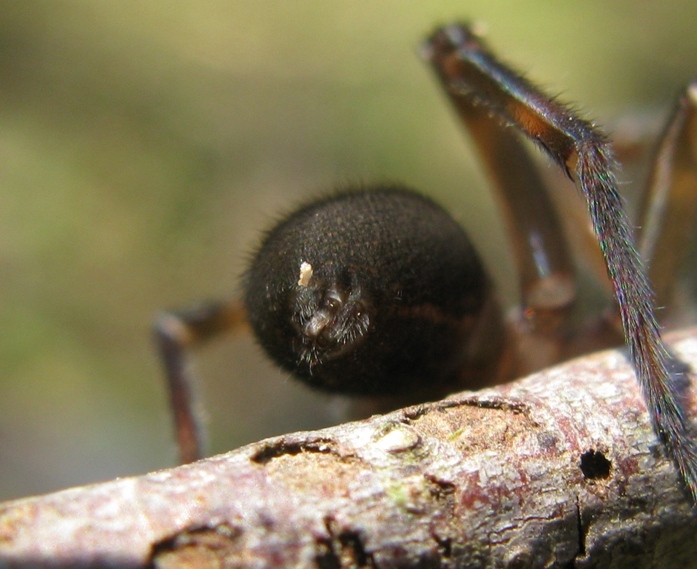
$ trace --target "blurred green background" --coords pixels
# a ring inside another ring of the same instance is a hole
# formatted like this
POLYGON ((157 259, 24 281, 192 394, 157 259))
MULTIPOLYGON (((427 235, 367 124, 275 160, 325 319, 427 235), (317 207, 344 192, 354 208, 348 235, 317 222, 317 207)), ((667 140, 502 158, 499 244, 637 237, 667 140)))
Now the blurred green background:
MULTIPOLYGON (((363 1, 53 1, 0 1, 0 500, 170 466, 176 457, 159 369, 151 347, 150 324, 157 310, 234 294, 245 259, 264 227, 281 212, 323 188, 354 181, 401 180, 439 199, 470 230, 509 299, 515 296, 499 219, 468 146, 416 50, 420 39, 438 23, 467 18, 486 22, 492 46, 509 61, 601 122, 630 109, 666 110, 679 87, 697 73, 697 5, 693 2, 588 1, 584 2, 490 1, 375 2, 363 1)), ((272 434, 337 423, 343 402, 311 393, 269 366, 249 338, 237 338, 204 347, 196 361, 211 420, 211 452, 220 452, 272 434)))

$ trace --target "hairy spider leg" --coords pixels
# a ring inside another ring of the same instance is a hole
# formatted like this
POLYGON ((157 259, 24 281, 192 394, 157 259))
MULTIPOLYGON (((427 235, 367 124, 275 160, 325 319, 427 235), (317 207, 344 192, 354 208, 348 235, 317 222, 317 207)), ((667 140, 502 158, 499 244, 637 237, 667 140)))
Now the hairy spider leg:
POLYGON ((425 54, 435 69, 450 97, 480 109, 504 126, 514 126, 544 149, 577 184, 587 202, 593 226, 602 250, 618 304, 629 352, 655 429, 677 467, 693 499, 697 500, 697 447, 691 438, 675 382, 669 371, 669 356, 661 339, 654 311, 653 296, 624 211, 615 176, 616 165, 605 136, 590 123, 579 118, 569 109, 541 92, 525 79, 497 60, 473 31, 465 25, 452 25, 437 30, 425 44, 425 54))
POLYGON ((193 387, 194 382, 187 350, 227 331, 241 331, 248 327, 246 313, 240 301, 231 301, 201 303, 183 310, 162 312, 156 319, 154 326, 154 334, 167 380, 171 407, 173 411, 176 435, 181 464, 185 464, 202 458, 204 443, 204 432, 193 387))

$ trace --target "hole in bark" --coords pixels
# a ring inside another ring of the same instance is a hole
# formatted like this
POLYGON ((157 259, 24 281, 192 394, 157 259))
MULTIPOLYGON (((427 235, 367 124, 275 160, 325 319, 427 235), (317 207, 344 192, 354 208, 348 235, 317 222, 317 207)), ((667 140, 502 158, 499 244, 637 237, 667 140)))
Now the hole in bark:
POLYGON ((251 461, 261 464, 265 464, 276 458, 286 455, 296 455, 303 452, 318 453, 329 453, 333 452, 332 441, 328 440, 318 440, 313 441, 301 442, 293 442, 275 441, 265 446, 251 457, 251 461))
POLYGON ((602 452, 591 449, 581 455, 580 467, 585 479, 603 479, 609 477, 612 464, 604 455, 602 452))

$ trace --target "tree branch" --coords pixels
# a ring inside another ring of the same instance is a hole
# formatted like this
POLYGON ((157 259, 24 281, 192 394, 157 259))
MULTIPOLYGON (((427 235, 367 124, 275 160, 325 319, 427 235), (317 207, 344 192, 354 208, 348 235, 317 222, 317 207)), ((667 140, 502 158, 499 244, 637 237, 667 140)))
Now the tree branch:
MULTIPOLYGON (((684 567, 697 558, 697 514, 650 426, 638 386, 623 352, 611 351, 583 358, 510 384, 319 431, 296 433, 265 440, 188 466, 12 502, 0 506, 0 568, 9 567, 393 567, 471 567, 488 566, 543 567, 684 567)), ((697 366, 697 328, 671 336, 674 351, 687 364, 697 366)), ((694 428, 697 411, 695 386, 684 395, 694 428)))

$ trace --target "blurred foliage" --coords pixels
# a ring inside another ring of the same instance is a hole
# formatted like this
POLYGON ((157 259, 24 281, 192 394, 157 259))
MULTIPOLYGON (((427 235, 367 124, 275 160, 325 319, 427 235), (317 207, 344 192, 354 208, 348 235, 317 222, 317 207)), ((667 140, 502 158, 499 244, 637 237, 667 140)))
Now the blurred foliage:
MULTIPOLYGON (((434 196, 468 227, 509 299, 515 296, 499 219, 467 145, 417 52, 420 39, 437 23, 472 17, 487 23, 492 46, 541 84, 551 86, 602 122, 618 112, 639 107, 667 108, 679 87, 697 71, 694 2, 562 2, 540 2, 437 1, 426 3, 347 1, 103 1, 3 0, 0 4, 0 460, 0 500, 172 465, 174 451, 159 368, 151 349, 150 322, 158 309, 234 294, 246 256, 269 221, 301 199, 333 185, 366 180, 401 180, 434 196)), ((266 364, 250 338, 239 338, 203 349, 197 361, 212 422, 212 450, 218 452, 268 435, 336 423, 343 403, 309 392, 266 364)))

